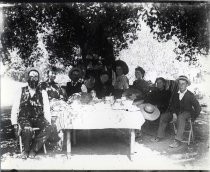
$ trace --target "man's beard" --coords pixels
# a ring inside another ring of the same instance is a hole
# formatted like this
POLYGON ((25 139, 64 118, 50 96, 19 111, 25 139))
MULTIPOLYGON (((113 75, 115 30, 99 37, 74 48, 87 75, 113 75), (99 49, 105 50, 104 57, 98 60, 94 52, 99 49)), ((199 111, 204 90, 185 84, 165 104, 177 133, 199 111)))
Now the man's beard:
POLYGON ((73 82, 77 82, 79 79, 79 77, 72 77, 71 79, 73 82))
POLYGON ((33 90, 34 89, 38 86, 38 81, 30 80, 28 82, 29 88, 30 86, 33 90))

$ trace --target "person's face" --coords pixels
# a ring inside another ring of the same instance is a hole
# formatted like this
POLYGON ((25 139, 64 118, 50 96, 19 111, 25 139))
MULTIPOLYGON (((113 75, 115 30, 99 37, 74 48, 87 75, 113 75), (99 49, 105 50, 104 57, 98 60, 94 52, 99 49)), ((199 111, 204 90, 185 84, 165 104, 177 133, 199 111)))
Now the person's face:
POLYGON ((56 77, 56 73, 53 71, 49 71, 48 76, 49 80, 54 81, 56 77))
POLYGON ((156 85, 157 83, 157 87, 159 90, 163 90, 165 86, 164 82, 160 79, 158 81, 157 79, 156 85))
POLYGON ((89 78, 85 80, 85 85, 88 87, 86 88, 90 88, 94 87, 95 82, 95 78, 92 76, 89 77, 89 78))
POLYGON ((143 77, 142 73, 138 70, 135 70, 135 76, 137 80, 144 78, 143 77))
POLYGON ((28 75, 28 81, 29 87, 33 88, 34 90, 37 86, 39 81, 39 75, 37 71, 30 71, 28 75))
POLYGON ((76 71, 76 70, 72 72, 72 76, 71 77, 72 81, 76 82, 77 81, 79 80, 79 71, 76 71))
POLYGON ((106 74, 104 74, 100 76, 100 79, 103 84, 107 82, 109 80, 109 76, 106 74))
POLYGON ((184 92, 186 89, 188 85, 187 81, 183 80, 179 80, 178 83, 179 88, 180 92, 184 92))
POLYGON ((121 66, 116 66, 116 72, 117 76, 119 76, 123 75, 123 70, 121 66))

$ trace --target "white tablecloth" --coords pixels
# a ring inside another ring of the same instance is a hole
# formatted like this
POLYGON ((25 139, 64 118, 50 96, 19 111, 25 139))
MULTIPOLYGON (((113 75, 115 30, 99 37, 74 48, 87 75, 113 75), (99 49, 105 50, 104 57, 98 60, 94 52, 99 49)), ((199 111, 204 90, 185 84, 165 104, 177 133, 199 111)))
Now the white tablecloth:
POLYGON ((100 103, 95 104, 91 105, 83 105, 76 102, 68 106, 70 106, 70 107, 67 112, 61 114, 57 117, 56 124, 58 130, 63 129, 106 129, 110 128, 133 129, 141 129, 141 126, 144 124, 145 120, 141 112, 138 108, 132 110, 128 109, 118 109, 114 110, 112 106, 108 104, 100 103))

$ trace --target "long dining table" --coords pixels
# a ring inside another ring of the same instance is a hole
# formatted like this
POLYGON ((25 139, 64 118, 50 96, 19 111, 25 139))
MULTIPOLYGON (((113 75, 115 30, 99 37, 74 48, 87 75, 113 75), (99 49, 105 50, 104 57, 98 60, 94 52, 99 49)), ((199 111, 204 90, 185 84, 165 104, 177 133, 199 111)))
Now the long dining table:
POLYGON ((84 105, 76 101, 69 105, 69 109, 67 113, 64 113, 58 116, 56 123, 58 130, 65 130, 67 135, 66 143, 67 147, 67 156, 71 158, 71 144, 72 146, 71 140, 75 140, 75 138, 71 139, 71 131, 73 131, 73 136, 75 136, 75 130, 90 130, 97 129, 101 130, 106 129, 128 129, 130 134, 130 156, 131 161, 134 154, 135 146, 135 130, 141 130, 141 126, 144 124, 145 120, 139 108, 133 105, 115 104, 114 105, 103 102, 88 104, 84 105))

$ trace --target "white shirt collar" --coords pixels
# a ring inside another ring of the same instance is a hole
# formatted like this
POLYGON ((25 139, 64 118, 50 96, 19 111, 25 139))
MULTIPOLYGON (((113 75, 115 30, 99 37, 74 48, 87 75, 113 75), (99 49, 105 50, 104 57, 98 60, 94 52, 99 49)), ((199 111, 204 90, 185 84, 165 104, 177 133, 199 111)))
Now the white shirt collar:
POLYGON ((187 88, 182 94, 179 89, 178 93, 179 95, 179 100, 181 101, 187 91, 187 88))

